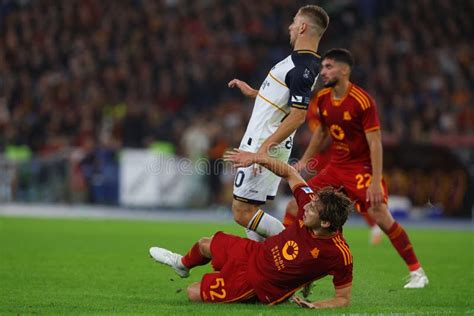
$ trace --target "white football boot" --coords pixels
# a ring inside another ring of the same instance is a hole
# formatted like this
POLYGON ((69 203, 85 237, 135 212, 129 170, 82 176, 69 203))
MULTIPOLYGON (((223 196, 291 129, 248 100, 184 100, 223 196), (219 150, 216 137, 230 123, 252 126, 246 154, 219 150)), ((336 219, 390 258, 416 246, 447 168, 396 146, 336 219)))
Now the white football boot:
POLYGON ((153 259, 158 262, 169 266, 174 269, 175 272, 182 278, 187 278, 189 275, 189 269, 183 265, 181 261, 182 257, 181 255, 172 252, 166 249, 157 247, 151 247, 149 251, 150 254, 153 259))
POLYGON ((409 289, 420 288, 424 288, 429 282, 428 278, 425 273, 423 269, 420 266, 420 268, 414 271, 410 272, 409 279, 408 283, 404 286, 404 288, 409 289))

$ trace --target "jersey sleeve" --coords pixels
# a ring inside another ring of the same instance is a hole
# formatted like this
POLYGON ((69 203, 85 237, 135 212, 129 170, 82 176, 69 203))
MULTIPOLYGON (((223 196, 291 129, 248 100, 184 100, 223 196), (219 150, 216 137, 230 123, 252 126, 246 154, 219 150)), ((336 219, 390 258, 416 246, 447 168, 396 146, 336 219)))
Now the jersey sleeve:
POLYGON ((353 267, 352 263, 351 263, 347 265, 343 265, 342 263, 332 272, 333 276, 333 284, 336 289, 339 288, 343 288, 348 286, 352 284, 353 273, 353 267))
POLYGON ((286 81, 290 91, 289 106, 294 108, 303 109, 307 110, 309 106, 312 95, 313 86, 315 82, 316 78, 311 72, 308 68, 302 66, 296 67, 287 74, 286 81))
POLYGON ((297 219, 298 219, 302 218, 304 211, 304 206, 308 204, 312 199, 315 195, 311 188, 305 184, 300 184, 293 188, 293 194, 295 198, 298 208, 297 219))
POLYGON ((362 122, 363 128, 366 133, 380 129, 380 123, 379 121, 377 107, 375 102, 372 98, 368 98, 369 105, 368 108, 364 109, 362 113, 362 122))

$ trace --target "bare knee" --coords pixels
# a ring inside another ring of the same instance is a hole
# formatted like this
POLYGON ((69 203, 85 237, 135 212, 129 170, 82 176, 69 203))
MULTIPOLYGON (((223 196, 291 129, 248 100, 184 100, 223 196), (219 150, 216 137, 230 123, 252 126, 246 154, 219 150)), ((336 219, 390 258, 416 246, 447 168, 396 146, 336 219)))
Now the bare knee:
POLYGON ((376 206, 372 206, 368 209, 369 213, 373 218, 377 224, 382 230, 387 231, 392 225, 394 221, 394 220, 386 204, 383 203, 376 206))
POLYGON ((211 255, 210 246, 212 238, 206 237, 202 237, 198 242, 200 252, 204 257, 211 258, 211 255))
POLYGON ((286 213, 288 213, 294 216, 296 216, 298 211, 298 206, 295 199, 291 199, 289 203, 287 205, 286 209, 286 213))
POLYGON ((238 224, 242 226, 247 227, 250 221, 259 207, 256 205, 251 204, 234 200, 232 206, 232 210, 234 219, 238 224))
POLYGON ((202 301, 200 293, 200 282, 195 282, 188 286, 187 290, 187 294, 190 301, 192 301, 197 302, 202 301))

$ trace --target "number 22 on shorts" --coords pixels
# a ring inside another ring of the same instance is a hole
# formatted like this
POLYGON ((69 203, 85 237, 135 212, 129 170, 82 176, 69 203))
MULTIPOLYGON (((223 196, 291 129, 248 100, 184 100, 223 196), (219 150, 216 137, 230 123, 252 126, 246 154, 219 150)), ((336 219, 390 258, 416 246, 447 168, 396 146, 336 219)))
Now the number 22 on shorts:
POLYGON ((224 288, 224 279, 222 278, 216 278, 216 283, 210 286, 211 289, 213 289, 209 291, 211 299, 213 302, 216 298, 220 299, 224 299, 226 296, 226 292, 224 288), (220 287, 221 287, 220 291, 218 291, 216 290, 220 287))
POLYGON ((357 174, 355 177, 357 184, 356 188, 359 190, 361 189, 368 188, 371 182, 372 175, 368 173, 364 173, 366 174, 357 174), (365 182, 364 184, 364 180, 365 178, 365 182))

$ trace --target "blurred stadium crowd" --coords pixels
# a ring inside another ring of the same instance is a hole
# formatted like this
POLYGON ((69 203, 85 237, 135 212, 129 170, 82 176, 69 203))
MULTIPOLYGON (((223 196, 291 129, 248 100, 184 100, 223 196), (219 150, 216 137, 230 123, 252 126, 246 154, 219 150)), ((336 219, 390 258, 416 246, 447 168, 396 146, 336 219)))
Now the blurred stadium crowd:
MULTIPOLYGON (((44 155, 73 147, 79 149, 77 158, 85 167, 98 150, 113 151, 124 147, 139 148, 150 146, 157 142, 167 142, 175 146, 174 152, 193 158, 202 157, 219 158, 227 147, 238 145, 254 104, 226 86, 233 77, 248 81, 256 89, 270 67, 290 53, 287 25, 303 2, 283 0, 255 1, 204 0, 200 1, 100 0, 20 0, 3 0, 0 6, 0 152, 22 145, 36 155, 44 155)), ((319 49, 321 53, 332 47, 346 47, 353 52, 356 62, 353 79, 377 99, 386 142, 397 143, 407 142, 436 143, 449 134, 453 139, 472 144, 474 132, 474 51, 472 47, 474 1, 423 0, 417 1, 320 1, 329 13, 332 21, 319 49)), ((308 139, 307 132, 300 132, 297 142, 296 155, 308 139)))

